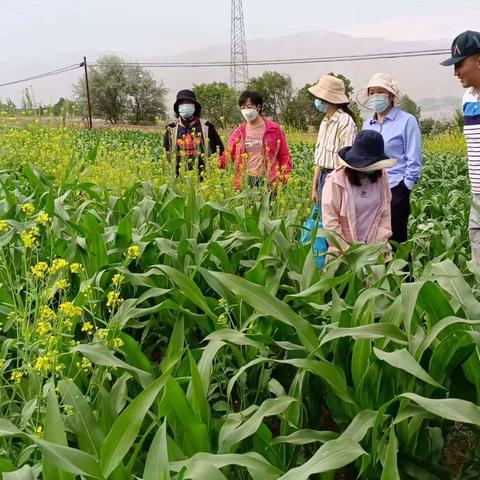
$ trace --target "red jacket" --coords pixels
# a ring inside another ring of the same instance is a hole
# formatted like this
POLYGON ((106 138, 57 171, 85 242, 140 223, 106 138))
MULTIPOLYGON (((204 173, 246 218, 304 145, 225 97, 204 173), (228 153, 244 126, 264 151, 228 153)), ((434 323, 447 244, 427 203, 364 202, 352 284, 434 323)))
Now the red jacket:
MULTIPOLYGON (((278 181, 285 183, 288 175, 292 168, 292 162, 285 135, 280 126, 276 123, 264 117, 265 125, 265 131, 263 139, 264 153, 264 157, 267 163, 267 170, 269 177, 270 184, 273 186, 278 181)), ((220 167, 225 168, 229 163, 233 161, 236 167, 235 182, 235 189, 239 190, 241 185, 241 179, 244 167, 245 152, 246 122, 237 128, 230 136, 227 148, 220 158, 220 167)))

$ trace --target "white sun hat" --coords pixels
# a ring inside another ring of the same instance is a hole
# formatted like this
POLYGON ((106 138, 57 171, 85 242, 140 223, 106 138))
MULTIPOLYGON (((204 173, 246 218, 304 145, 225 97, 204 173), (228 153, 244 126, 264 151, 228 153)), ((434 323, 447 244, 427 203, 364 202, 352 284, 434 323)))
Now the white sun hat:
POLYGON ((368 108, 367 101, 368 103, 368 92, 369 88, 376 87, 380 87, 385 89, 389 92, 395 96, 394 102, 397 106, 400 102, 401 95, 399 90, 398 83, 392 76, 386 73, 375 73, 371 78, 367 86, 363 88, 357 93, 356 98, 358 103, 367 108, 368 108))

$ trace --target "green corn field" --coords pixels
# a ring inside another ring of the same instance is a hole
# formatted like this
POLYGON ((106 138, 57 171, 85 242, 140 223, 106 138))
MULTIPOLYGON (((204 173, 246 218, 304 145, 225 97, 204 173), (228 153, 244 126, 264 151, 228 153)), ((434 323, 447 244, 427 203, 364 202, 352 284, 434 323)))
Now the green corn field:
POLYGON ((400 246, 391 262, 384 264, 381 245, 353 245, 345 255, 331 260, 318 272, 310 246, 301 244, 302 223, 310 213, 313 146, 289 136, 294 168, 290 181, 281 188, 271 205, 262 191, 233 191, 233 171, 221 171, 212 157, 204 183, 187 171, 178 178, 162 152, 162 136, 152 133, 72 130, 35 125, 0 128, 0 468, 4 479, 182 480, 187 479, 290 480, 379 479, 480 479, 480 325, 479 274, 471 264, 467 225, 470 199, 465 147, 460 133, 425 139, 425 162, 421 182, 413 192, 409 242, 400 246))

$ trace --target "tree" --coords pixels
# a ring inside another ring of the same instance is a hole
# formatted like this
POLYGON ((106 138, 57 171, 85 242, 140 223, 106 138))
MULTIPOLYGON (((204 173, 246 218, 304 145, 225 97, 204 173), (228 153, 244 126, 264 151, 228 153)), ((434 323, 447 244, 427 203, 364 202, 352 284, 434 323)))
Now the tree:
POLYGON ((308 90, 314 84, 307 83, 298 91, 297 95, 297 99, 304 113, 305 121, 307 126, 316 125, 323 119, 324 115, 318 111, 314 104, 314 98, 308 90))
POLYGON ((422 136, 424 136, 428 135, 434 130, 436 121, 432 118, 428 118, 422 119, 419 124, 422 136))
POLYGON ((354 99, 354 89, 352 83, 350 79, 341 74, 336 74, 332 72, 330 74, 340 79, 344 82, 345 86, 345 91, 347 96, 350 100, 349 108, 355 116, 357 125, 360 129, 362 125, 362 116, 359 108, 357 103, 354 99))
MULTIPOLYGON (((420 120, 419 125, 420 125, 420 129, 422 136, 439 134, 457 127, 454 119, 452 122, 436 120, 430 117, 425 119, 420 120)), ((462 113, 462 120, 463 118, 463 111, 462 113)))
POLYGON ((296 130, 305 131, 307 130, 308 126, 306 119, 305 111, 304 111, 301 99, 299 99, 297 93, 297 96, 293 97, 286 106, 285 110, 282 114, 281 120, 284 125, 296 130))
MULTIPOLYGON (((97 65, 89 66, 89 82, 93 116, 104 118, 111 123, 115 124, 126 118, 135 123, 149 123, 154 122, 156 117, 165 114, 165 88, 157 83, 149 72, 139 67, 132 68, 126 65, 122 58, 112 55, 107 55, 97 59, 97 65)), ((83 77, 75 87, 78 102, 82 106, 84 114, 86 114, 87 99, 85 81, 83 77)))
MULTIPOLYGON (((89 66, 89 81, 92 110, 93 115, 104 118, 115 125, 123 116, 127 108, 128 90, 128 77, 127 68, 124 62, 120 57, 113 55, 106 55, 101 57, 97 60, 98 66, 89 66)), ((84 111, 86 113, 87 96, 86 91, 85 79, 83 77, 75 87, 79 103, 85 106, 84 111)))
POLYGON ((238 123, 241 119, 238 106, 238 94, 235 89, 229 87, 226 83, 218 82, 196 85, 194 85, 193 90, 202 106, 202 115, 215 124, 223 128, 230 127, 238 123))
MULTIPOLYGON (((308 90, 314 84, 305 84, 297 93, 288 104, 286 109, 282 116, 282 121, 286 124, 296 129, 305 130, 310 126, 318 126, 325 116, 317 110, 314 105, 314 98, 308 90)), ((349 105, 350 110, 354 113, 359 127, 361 126, 362 119, 360 111, 357 104, 352 99, 353 95, 353 87, 350 80, 346 77, 340 74, 329 73, 332 75, 344 81, 347 97, 352 100, 349 105)))
POLYGON ((325 116, 317 110, 314 105, 314 98, 308 90, 313 84, 306 84, 301 88, 290 102, 282 118, 286 125, 304 131, 306 131, 310 125, 318 125, 325 116))
POLYGON ((419 106, 407 95, 402 95, 402 96, 400 100, 400 108, 406 112, 412 114, 417 120, 417 122, 420 122, 421 112, 421 110, 419 106))
POLYGON ((293 93, 293 87, 291 78, 276 72, 264 72, 260 77, 252 78, 248 85, 248 89, 256 91, 260 93, 264 100, 264 113, 272 118, 276 121, 278 121, 280 116, 286 111, 292 99, 293 93))
POLYGON ((127 81, 127 91, 128 97, 127 101, 128 115, 129 120, 134 124, 154 124, 157 117, 164 117, 166 112, 165 98, 166 94, 166 89, 162 84, 158 84, 149 71, 144 70, 140 67, 135 67, 128 70, 127 81))
POLYGON ((73 114, 77 110, 77 106, 75 102, 71 100, 61 97, 58 102, 51 107, 51 111, 54 116, 60 116, 65 117, 73 114))
POLYGON ((0 111, 5 113, 9 115, 15 115, 17 107, 15 103, 10 99, 12 98, 7 98, 5 103, 3 103, 0 99, 0 111))

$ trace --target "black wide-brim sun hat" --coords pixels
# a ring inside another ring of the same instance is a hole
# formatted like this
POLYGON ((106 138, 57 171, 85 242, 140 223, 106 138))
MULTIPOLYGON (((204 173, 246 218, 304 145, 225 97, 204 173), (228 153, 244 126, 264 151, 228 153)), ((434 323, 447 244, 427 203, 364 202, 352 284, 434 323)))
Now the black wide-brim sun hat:
POLYGON ((370 172, 394 166, 397 162, 386 155, 384 149, 384 141, 381 134, 372 130, 364 130, 357 135, 352 146, 342 148, 338 153, 341 159, 340 163, 344 166, 360 172, 370 172))
POLYGON ((173 109, 177 116, 179 115, 178 107, 181 101, 187 100, 195 105, 195 116, 200 116, 201 112, 201 105, 198 101, 195 94, 192 90, 186 90, 181 90, 177 93, 176 100, 174 104, 173 109))

